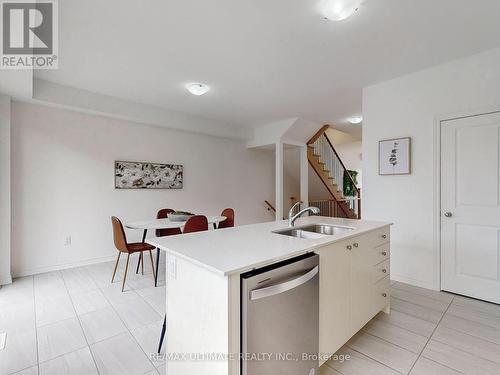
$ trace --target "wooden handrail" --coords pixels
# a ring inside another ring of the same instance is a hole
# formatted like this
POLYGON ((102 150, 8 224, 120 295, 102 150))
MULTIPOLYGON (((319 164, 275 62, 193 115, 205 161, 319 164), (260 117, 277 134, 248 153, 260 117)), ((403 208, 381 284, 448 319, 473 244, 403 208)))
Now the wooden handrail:
POLYGON ((320 137, 325 133, 328 128, 330 128, 330 125, 324 125, 321 129, 317 131, 314 135, 307 143, 307 145, 311 145, 312 144, 320 137))
MULTIPOLYGON (((310 159, 309 162, 309 163, 314 171, 315 171, 321 181, 324 185, 327 190, 330 191, 328 186, 322 178, 321 178, 319 170, 318 172, 312 163, 310 159)), ((337 205, 341 208, 345 215, 348 215, 348 212, 346 212, 345 208, 341 205, 340 204, 333 194, 331 194, 333 198, 333 201, 335 201, 337 205)))
POLYGON ((347 202, 356 200, 360 200, 360 198, 356 197, 351 198, 353 199, 334 199, 336 198, 330 199, 322 199, 312 200, 309 202, 327 202, 331 201, 340 202, 347 202))
POLYGON ((268 211, 272 210, 272 211, 276 212, 276 210, 274 206, 266 200, 264 201, 267 206, 268 206, 267 209, 268 211))
POLYGON ((344 170, 348 176, 353 186, 356 190, 359 197, 360 193, 359 188, 357 187, 352 178, 352 177, 345 166, 342 160, 339 156, 337 152, 329 138, 327 134, 325 133, 324 135, 328 143, 332 149, 340 163, 344 170))
POLYGON ((342 199, 334 194, 330 189, 328 183, 321 175, 321 169, 317 170, 313 162, 310 159, 309 162, 324 184, 330 192, 334 201, 336 202, 337 207, 349 218, 349 214, 346 210, 345 205, 340 203, 347 202, 355 200, 357 203, 356 217, 361 220, 361 190, 356 185, 352 176, 337 152, 326 132, 331 125, 325 125, 320 129, 319 129, 307 143, 308 146, 316 147, 316 144, 319 142, 333 151, 333 159, 337 166, 335 180, 343 192, 343 186, 342 186, 345 175, 347 175, 350 183, 354 187, 356 194, 356 198, 352 199, 342 199), (322 143, 323 139, 319 140, 324 134, 327 144, 322 143))

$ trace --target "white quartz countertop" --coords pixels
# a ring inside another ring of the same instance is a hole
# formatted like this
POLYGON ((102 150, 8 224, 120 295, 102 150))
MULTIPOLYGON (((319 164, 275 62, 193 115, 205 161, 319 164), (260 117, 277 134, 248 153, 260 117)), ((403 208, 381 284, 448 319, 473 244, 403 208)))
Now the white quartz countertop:
POLYGON ((180 235, 147 239, 146 242, 179 257, 189 260, 212 271, 226 276, 236 273, 240 273, 305 253, 326 245, 384 227, 392 223, 314 216, 299 218, 295 223, 296 227, 309 224, 327 224, 355 228, 340 234, 311 239, 297 238, 274 233, 273 231, 288 228, 287 220, 269 222, 180 235))

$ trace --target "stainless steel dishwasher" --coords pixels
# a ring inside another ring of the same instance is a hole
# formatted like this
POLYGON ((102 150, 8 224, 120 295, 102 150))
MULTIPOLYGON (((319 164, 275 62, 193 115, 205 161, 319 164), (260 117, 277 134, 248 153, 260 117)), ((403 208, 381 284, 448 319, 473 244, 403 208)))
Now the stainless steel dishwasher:
POLYGON ((318 373, 319 329, 319 256, 310 252, 302 256, 249 272, 241 275, 241 369, 242 375, 313 375, 318 373))

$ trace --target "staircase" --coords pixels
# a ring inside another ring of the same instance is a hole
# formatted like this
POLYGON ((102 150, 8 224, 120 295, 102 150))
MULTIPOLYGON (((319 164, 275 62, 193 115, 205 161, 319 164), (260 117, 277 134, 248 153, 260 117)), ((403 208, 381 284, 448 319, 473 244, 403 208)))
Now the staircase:
POLYGON ((327 135, 326 131, 331 126, 325 125, 308 141, 308 161, 331 195, 332 199, 319 201, 310 201, 309 204, 320 208, 320 216, 327 216, 357 219, 361 219, 361 194, 360 189, 356 187, 351 175, 347 173, 347 169, 340 158, 327 135), (354 195, 348 197, 344 195, 345 184, 354 187, 353 191, 354 195))

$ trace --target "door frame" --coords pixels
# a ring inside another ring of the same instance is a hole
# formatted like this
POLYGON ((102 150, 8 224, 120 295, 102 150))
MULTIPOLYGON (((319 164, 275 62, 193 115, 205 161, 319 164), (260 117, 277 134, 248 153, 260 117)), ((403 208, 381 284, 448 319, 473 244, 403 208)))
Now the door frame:
POLYGON ((447 121, 474 117, 491 114, 500 113, 500 105, 496 105, 474 109, 438 115, 434 117, 434 150, 433 154, 434 164, 433 178, 434 184, 433 214, 434 226, 434 234, 433 238, 434 248, 434 274, 433 289, 441 291, 441 277, 442 273, 441 254, 441 170, 441 138, 443 122, 447 121))

